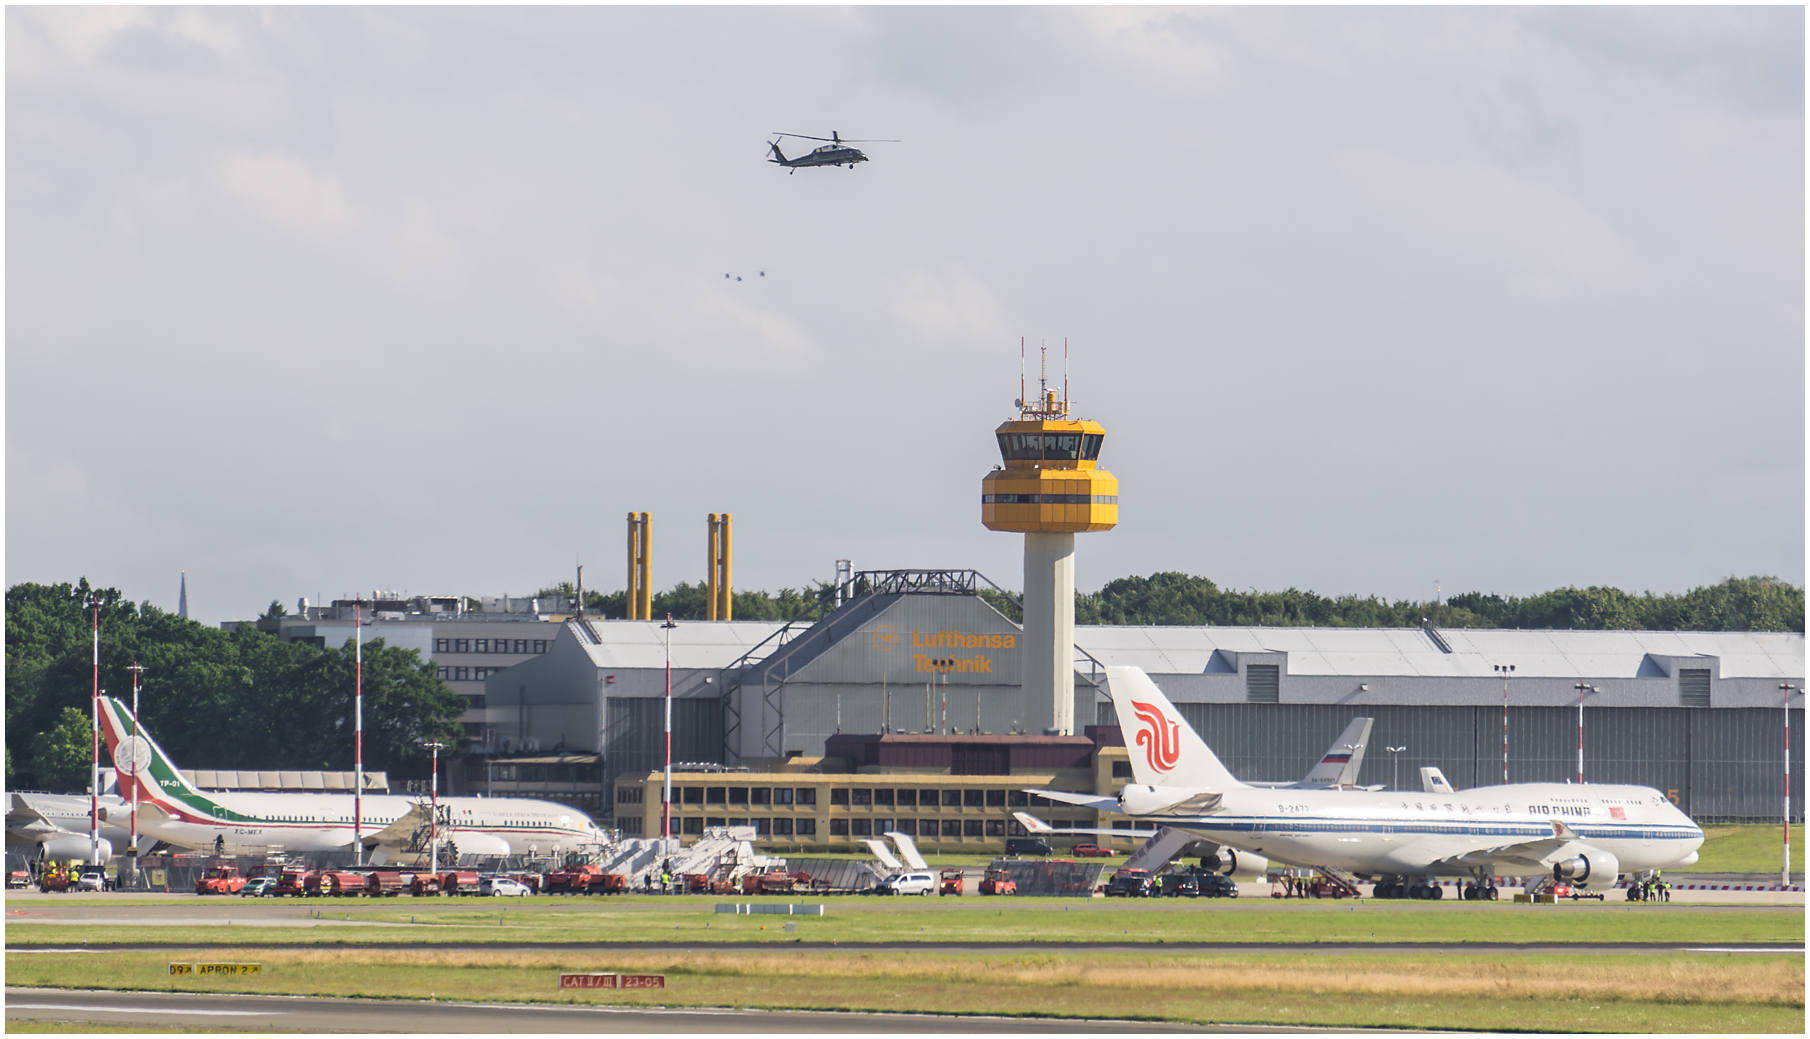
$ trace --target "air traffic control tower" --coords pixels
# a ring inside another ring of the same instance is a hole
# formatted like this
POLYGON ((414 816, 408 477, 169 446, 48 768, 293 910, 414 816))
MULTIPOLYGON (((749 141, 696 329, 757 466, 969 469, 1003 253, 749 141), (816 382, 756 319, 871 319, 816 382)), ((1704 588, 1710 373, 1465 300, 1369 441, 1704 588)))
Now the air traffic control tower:
POLYGON ((1097 466, 1105 429, 1095 422, 1071 419, 1065 377, 1061 400, 1043 373, 1037 399, 1019 399, 1020 418, 1001 424, 996 433, 1004 464, 983 478, 982 522, 990 530, 1024 534, 1024 613, 1021 651, 1025 731, 1074 735, 1074 534, 1111 529, 1117 524, 1117 479, 1097 466))

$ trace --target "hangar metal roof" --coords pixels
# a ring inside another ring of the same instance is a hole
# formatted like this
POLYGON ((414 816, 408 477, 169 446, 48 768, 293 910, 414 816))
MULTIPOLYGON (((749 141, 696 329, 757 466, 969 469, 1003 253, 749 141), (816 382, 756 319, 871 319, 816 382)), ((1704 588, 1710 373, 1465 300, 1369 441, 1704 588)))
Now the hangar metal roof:
MULTIPOLYGON (((569 635, 574 635, 595 664, 602 669, 663 668, 666 663, 666 633, 661 627, 664 621, 589 620, 564 624, 569 635)), ((754 621, 708 622, 680 622, 671 631, 672 664, 675 669, 718 669, 726 667, 784 627, 784 622, 754 621)))
POLYGON ((1076 644, 1106 664, 1138 666, 1151 673, 1209 673, 1235 670, 1226 654, 1287 653, 1290 675, 1492 677, 1494 663, 1513 663, 1518 677, 1635 677, 1651 673, 1648 657, 1718 657, 1721 678, 1791 678, 1805 675, 1805 637, 1798 633, 1583 631, 1475 629, 1439 629, 1452 651, 1447 654, 1423 629, 1249 627, 1076 626, 1076 644))

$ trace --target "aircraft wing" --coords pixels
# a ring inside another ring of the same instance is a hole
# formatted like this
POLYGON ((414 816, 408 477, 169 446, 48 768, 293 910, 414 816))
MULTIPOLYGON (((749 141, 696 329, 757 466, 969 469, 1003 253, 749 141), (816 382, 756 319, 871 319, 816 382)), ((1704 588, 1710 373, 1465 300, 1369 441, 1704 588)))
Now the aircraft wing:
POLYGON ((47 837, 71 832, 58 825, 36 807, 23 794, 13 793, 10 801, 5 823, 7 832, 30 841, 38 841, 47 837))
POLYGON ((374 833, 365 835, 363 839, 367 844, 375 843, 379 845, 400 847, 409 844, 419 829, 430 824, 429 812, 418 804, 413 804, 408 811, 387 827, 374 833))
MULTIPOLYGON (((1124 837, 1138 835, 1139 831, 1105 828, 1064 828, 1058 829, 1028 813, 1014 810, 1013 817, 1032 835, 1066 835, 1099 834, 1124 837)), ((1146 836, 1153 831, 1142 831, 1146 836)))
POLYGON ((1554 821, 1554 837, 1507 845, 1478 849, 1432 863, 1433 866, 1501 866, 1542 870, 1574 852, 1583 843, 1575 831, 1561 822, 1554 821))
POLYGON ((1122 812, 1119 800, 1115 797, 1059 791, 1041 790, 1028 790, 1027 793, 1035 794, 1059 802, 1077 805, 1101 811, 1122 812))

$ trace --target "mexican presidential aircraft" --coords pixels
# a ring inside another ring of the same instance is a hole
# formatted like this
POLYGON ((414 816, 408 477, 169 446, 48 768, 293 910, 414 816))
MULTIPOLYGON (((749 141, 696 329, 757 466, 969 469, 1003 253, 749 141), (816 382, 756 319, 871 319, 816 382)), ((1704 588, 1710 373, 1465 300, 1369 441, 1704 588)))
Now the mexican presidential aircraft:
MULTIPOLYGON (((136 756, 145 761, 139 783, 139 832, 183 848, 219 852, 323 851, 349 848, 355 841, 355 795, 302 793, 204 793, 189 783, 149 734, 138 728, 129 708, 112 697, 101 697, 103 735, 115 760, 136 756), (121 750, 122 743, 135 742, 137 750, 121 750)), ((602 843, 605 837, 587 815, 571 807, 548 801, 508 798, 440 797, 441 824, 459 853, 487 856, 568 851, 602 843)), ((431 823, 431 809, 426 800, 389 795, 365 795, 358 837, 378 862, 413 843, 431 823)), ((132 774, 123 770, 117 774, 124 796, 131 797, 132 774)))
MULTIPOLYGON (((1114 812, 1189 833, 1213 847, 1206 859, 1222 872, 1254 878, 1263 874, 1270 860, 1376 878, 1376 897, 1439 898, 1438 877, 1474 877, 1465 898, 1494 898, 1493 877, 1546 874, 1588 892, 1612 887, 1620 875, 1694 864, 1704 832, 1654 788, 1625 785, 1526 783, 1435 793, 1260 788, 1238 781, 1180 716, 1174 706, 1140 668, 1107 667, 1110 694, 1130 748, 1134 781, 1113 798, 1038 789, 1048 799, 1114 812)), ((1021 813, 1019 820, 1034 830, 1051 831, 1042 821, 1021 813)))

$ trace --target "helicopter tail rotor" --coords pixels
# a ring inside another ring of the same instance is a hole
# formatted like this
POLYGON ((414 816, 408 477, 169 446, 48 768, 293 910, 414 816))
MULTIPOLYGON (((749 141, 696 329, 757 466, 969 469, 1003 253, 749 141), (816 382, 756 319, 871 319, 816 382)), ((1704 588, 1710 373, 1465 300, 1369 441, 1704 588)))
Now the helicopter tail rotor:
POLYGON ((770 159, 767 161, 779 163, 783 165, 788 161, 778 146, 776 142, 769 142, 769 146, 775 158, 770 159))

